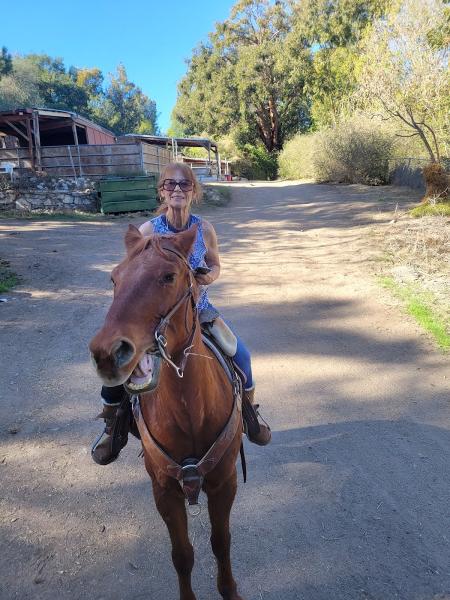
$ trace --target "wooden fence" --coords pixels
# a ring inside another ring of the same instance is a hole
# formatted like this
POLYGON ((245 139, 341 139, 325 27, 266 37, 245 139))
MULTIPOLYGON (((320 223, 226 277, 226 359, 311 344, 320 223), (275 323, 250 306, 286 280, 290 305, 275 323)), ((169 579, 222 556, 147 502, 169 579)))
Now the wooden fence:
MULTIPOLYGON (((54 146, 41 148, 41 160, 42 170, 49 175, 69 177, 79 177, 100 178, 110 175, 128 175, 150 173, 159 173, 162 169, 171 159, 171 152, 167 149, 139 142, 127 144, 54 146)), ((0 149, 0 163, 5 162, 12 163, 16 172, 20 175, 30 171, 33 167, 33 161, 27 148, 17 148, 15 149, 0 149)))

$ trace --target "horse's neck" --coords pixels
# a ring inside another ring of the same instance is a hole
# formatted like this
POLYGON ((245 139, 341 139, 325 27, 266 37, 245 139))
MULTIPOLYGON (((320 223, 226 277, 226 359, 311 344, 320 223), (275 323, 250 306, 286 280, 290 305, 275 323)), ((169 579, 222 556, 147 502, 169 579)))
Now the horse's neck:
POLYGON ((185 447, 187 452, 200 453, 209 447, 223 428, 230 413, 232 405, 231 387, 222 369, 215 358, 211 358, 211 353, 201 341, 200 327, 195 336, 193 345, 191 349, 192 355, 188 358, 183 378, 179 378, 173 368, 165 363, 161 376, 161 380, 153 402, 146 407, 146 420, 150 428, 167 448, 175 439, 177 444, 185 447))

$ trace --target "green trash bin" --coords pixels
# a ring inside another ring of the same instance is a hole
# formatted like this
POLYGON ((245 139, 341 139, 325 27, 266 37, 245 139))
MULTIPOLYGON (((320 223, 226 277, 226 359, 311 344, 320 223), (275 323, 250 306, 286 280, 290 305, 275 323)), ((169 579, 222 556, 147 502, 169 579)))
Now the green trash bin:
POLYGON ((116 213, 149 210, 153 210, 158 204, 157 198, 156 175, 150 175, 145 176, 125 177, 114 177, 98 181, 97 186, 97 191, 100 201, 101 211, 104 213, 116 213))

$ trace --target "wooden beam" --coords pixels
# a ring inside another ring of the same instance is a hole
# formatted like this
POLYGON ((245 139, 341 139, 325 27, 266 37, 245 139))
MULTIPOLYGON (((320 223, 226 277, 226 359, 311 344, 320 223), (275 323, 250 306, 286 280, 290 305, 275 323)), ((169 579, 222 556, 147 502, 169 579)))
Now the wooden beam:
POLYGON ((42 171, 41 148, 40 138, 39 121, 39 115, 38 111, 34 110, 33 113, 33 129, 34 137, 36 152, 37 166, 39 171, 42 171))
POLYGON ((79 145, 77 132, 76 127, 76 125, 73 119, 72 118, 71 123, 72 130, 74 141, 74 145, 78 146, 79 145))
MULTIPOLYGON (((29 142, 29 140, 25 134, 17 127, 12 123, 6 119, 5 120, 6 124, 14 130, 28 142, 29 142)), ((27 122, 28 124, 28 119, 27 122)))
POLYGON ((53 122, 49 120, 49 121, 41 123, 40 124, 40 132, 55 129, 64 128, 62 127, 70 128, 71 124, 71 120, 59 121, 53 121, 53 122))

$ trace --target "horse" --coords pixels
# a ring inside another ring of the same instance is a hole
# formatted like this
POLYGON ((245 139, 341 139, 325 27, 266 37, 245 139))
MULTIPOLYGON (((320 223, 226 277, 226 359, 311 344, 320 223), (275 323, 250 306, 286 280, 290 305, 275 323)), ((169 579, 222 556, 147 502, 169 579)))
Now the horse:
POLYGON ((243 600, 233 576, 230 557, 231 541, 229 519, 237 488, 236 460, 241 446, 242 430, 241 392, 203 341, 196 306, 199 289, 188 261, 189 254, 196 237, 196 226, 174 235, 145 237, 131 224, 125 236, 126 256, 110 275, 114 286, 114 296, 103 326, 89 344, 92 359, 98 374, 106 386, 124 385, 133 398, 133 411, 142 442, 145 467, 151 479, 156 507, 168 529, 172 547, 172 560, 178 576, 180 600, 196 600, 190 581, 195 555, 188 536, 186 500, 195 507, 200 489, 206 493, 211 527, 210 541, 217 564, 217 587, 224 600, 243 600))

